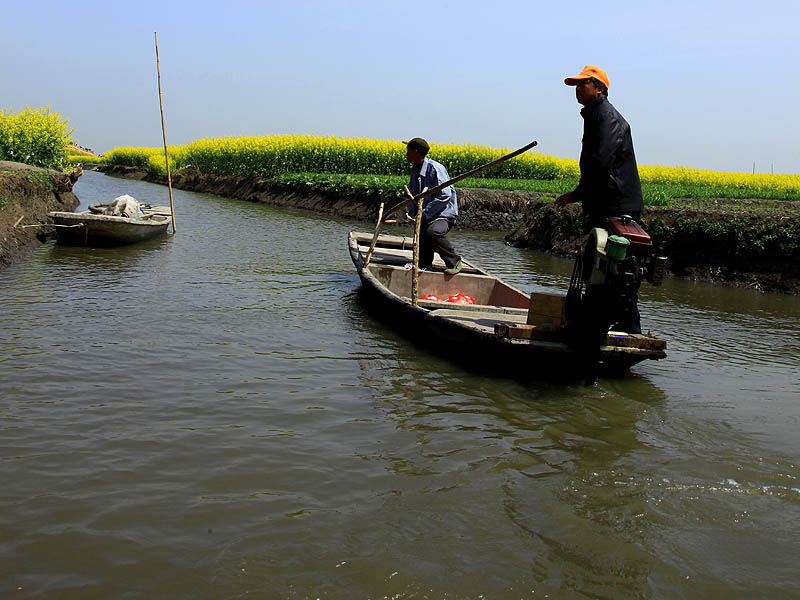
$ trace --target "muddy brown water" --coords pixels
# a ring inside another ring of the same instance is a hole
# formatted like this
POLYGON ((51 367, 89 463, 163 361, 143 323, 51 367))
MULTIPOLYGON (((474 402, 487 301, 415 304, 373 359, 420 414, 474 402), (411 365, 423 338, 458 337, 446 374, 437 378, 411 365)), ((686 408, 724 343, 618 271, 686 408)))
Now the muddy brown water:
MULTIPOLYGON (((0 273, 0 595, 4 598, 800 598, 800 299, 668 279, 663 287, 642 289, 643 326, 669 341, 667 360, 640 364, 624 378, 601 381, 594 386, 524 383, 477 374, 421 350, 366 312, 346 246, 346 232, 369 225, 175 190, 178 234, 118 250, 71 248, 48 244, 0 273)), ((506 246, 498 234, 454 232, 451 239, 465 255, 528 292, 563 289, 569 280, 570 262, 506 246)), ((141 201, 168 204, 166 187, 86 173, 74 188, 84 207, 128 192, 141 201)))

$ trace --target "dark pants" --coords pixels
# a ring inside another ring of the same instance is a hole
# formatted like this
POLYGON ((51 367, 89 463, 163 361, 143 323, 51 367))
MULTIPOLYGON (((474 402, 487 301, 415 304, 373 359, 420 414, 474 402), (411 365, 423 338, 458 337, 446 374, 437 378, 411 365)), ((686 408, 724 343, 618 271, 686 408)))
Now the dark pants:
POLYGON ((421 226, 419 265, 420 268, 431 268, 434 256, 434 252, 438 253, 444 262, 447 268, 451 268, 455 266, 460 259, 460 255, 456 253, 452 244, 446 237, 453 224, 448 219, 440 218, 429 222, 423 218, 421 226))
MULTIPOLYGON (((575 352, 578 363, 577 367, 582 373, 588 386, 594 382, 597 376, 600 357, 600 347, 605 345, 609 328, 615 323, 622 312, 627 312, 627 302, 621 307, 619 303, 621 299, 617 293, 605 286, 588 286, 578 306, 578 310, 568 331, 570 343, 575 352)), ((614 326, 615 331, 621 329, 614 326)))
POLYGON ((638 308, 638 298, 635 292, 631 294, 608 289, 604 286, 588 286, 584 294, 582 304, 585 317, 592 328, 596 327, 600 337, 604 338, 606 332, 610 330, 634 334, 641 334, 640 316, 638 308))
POLYGON ((638 294, 635 293, 623 299, 619 308, 619 312, 616 317, 616 322, 612 324, 612 329, 626 333, 641 334, 640 314, 638 308, 638 294))

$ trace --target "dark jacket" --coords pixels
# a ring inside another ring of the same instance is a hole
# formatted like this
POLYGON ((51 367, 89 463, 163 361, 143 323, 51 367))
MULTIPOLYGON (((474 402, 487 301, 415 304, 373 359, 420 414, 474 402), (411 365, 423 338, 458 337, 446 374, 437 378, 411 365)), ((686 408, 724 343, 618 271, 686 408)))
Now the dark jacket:
POLYGON ((581 110, 581 114, 584 119, 584 130, 580 160, 580 183, 573 193, 574 197, 582 203, 584 213, 594 222, 604 222, 607 217, 630 213, 637 219, 643 208, 642 194, 629 124, 608 100, 606 96, 602 96, 581 110))

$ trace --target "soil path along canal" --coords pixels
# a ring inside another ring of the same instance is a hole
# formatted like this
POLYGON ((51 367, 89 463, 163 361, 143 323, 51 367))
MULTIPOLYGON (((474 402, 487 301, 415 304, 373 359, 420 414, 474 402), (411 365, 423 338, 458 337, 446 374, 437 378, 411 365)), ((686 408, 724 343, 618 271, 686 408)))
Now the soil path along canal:
MULTIPOLYGON (((667 360, 640 364, 628 376, 591 386, 520 383, 474 373, 422 351, 365 313, 346 243, 346 231, 369 225, 175 190, 177 234, 118 250, 60 247, 50 242, 0 273, 0 597, 327 598, 536 598, 541 597, 798 598, 800 541, 800 301, 796 298, 669 280, 660 288, 642 288, 643 327, 669 340, 667 360)), ((454 231, 458 251, 528 292, 565 289, 571 269, 569 261, 505 246, 499 234, 454 231)), ((142 202, 164 204, 165 187, 87 172, 73 188, 84 206, 128 193, 142 202)))

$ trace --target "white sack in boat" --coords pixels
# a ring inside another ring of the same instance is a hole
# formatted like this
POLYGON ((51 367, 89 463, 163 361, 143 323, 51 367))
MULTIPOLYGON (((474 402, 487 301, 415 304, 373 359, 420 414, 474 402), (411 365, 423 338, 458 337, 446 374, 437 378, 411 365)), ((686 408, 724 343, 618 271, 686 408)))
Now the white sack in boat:
POLYGON ((112 216, 117 216, 135 219, 140 219, 143 212, 138 201, 129 195, 125 194, 114 199, 114 201, 107 207, 105 214, 112 216))

